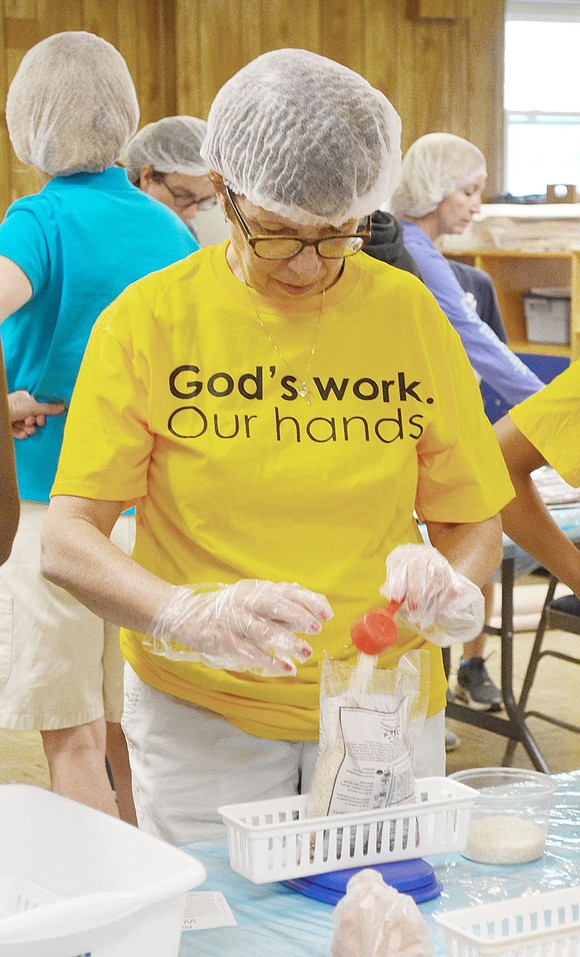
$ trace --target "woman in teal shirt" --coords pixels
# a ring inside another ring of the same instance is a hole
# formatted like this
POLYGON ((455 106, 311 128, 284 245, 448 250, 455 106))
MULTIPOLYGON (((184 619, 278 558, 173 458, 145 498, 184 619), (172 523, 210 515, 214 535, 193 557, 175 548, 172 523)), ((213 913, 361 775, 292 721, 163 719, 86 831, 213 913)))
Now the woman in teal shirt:
MULTIPOLYGON (((11 556, 0 571, 0 728, 41 732, 53 790, 105 811, 134 820, 126 746, 120 727, 122 708, 122 664, 116 630, 85 610, 75 599, 42 579, 39 563, 39 536, 60 452, 69 402, 89 334, 99 313, 130 283, 197 250, 197 243, 176 215, 131 185, 124 170, 113 166, 137 127, 139 113, 135 89, 125 62, 114 46, 86 32, 65 32, 47 38, 26 53, 8 92, 6 111, 9 133, 17 157, 40 172, 47 183, 39 193, 15 201, 0 228, 0 312, 22 517, 11 556), (105 748, 115 778, 116 802, 105 769, 105 748)), ((131 549, 131 518, 120 518, 118 547, 131 549)))

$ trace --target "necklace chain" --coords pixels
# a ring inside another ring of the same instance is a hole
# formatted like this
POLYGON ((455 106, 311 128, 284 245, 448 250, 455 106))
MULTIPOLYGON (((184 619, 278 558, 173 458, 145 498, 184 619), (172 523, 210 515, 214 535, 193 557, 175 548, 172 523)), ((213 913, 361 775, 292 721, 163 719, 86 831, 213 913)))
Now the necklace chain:
POLYGON ((325 291, 323 290, 321 296, 321 302, 314 337, 306 371, 303 377, 297 376, 294 370, 271 336, 262 319, 259 312, 254 303, 251 295, 249 286, 246 282, 245 284, 249 300, 260 326, 274 351, 286 366, 298 384, 297 389, 298 395, 306 400, 307 405, 310 405, 310 390, 308 384, 312 365, 317 346, 322 314, 324 303, 325 291))

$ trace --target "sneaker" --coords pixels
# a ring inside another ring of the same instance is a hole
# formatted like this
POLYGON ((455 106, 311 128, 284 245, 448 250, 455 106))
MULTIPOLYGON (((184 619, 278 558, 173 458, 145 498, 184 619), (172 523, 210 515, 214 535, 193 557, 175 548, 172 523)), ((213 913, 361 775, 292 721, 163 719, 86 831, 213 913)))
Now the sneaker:
POLYGON ((484 660, 479 657, 464 661, 460 665, 457 675, 457 683, 455 691, 457 698, 467 703, 470 708, 480 711, 499 711, 503 707, 503 703, 501 691, 493 682, 488 675, 484 660))
POLYGON ((445 751, 448 753, 454 751, 458 748, 460 744, 460 740, 457 734, 450 730, 446 728, 445 731, 445 751))

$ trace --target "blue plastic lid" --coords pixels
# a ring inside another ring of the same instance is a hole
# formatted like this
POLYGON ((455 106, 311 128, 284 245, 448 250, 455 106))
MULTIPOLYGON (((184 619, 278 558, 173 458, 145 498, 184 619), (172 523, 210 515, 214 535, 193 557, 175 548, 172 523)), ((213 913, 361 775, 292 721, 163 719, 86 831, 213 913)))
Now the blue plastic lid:
POLYGON ((408 894, 418 903, 430 900, 439 895, 443 887, 436 876, 432 865, 422 859, 409 860, 384 864, 377 864, 331 872, 304 878, 298 878, 283 882, 289 887, 307 896, 335 905, 344 896, 348 880, 361 870, 370 868, 381 874, 385 883, 393 887, 399 892, 408 894))

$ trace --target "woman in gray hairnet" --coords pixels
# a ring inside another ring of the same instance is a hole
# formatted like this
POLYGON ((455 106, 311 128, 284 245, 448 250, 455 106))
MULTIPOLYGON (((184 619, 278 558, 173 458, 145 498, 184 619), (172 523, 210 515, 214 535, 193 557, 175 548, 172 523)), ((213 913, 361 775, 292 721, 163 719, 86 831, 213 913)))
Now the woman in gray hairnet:
MULTIPOLYGON (((403 224, 403 242, 419 267, 423 280, 458 333, 472 365, 476 372, 512 406, 537 392, 544 384, 509 348, 480 317, 449 262, 436 248, 435 241, 446 234, 461 234, 480 208, 482 192, 486 181, 486 168, 484 156, 474 144, 453 134, 436 132, 424 135, 412 144, 403 161, 401 178, 392 198, 391 207, 403 224)), ((496 711, 502 708, 502 694, 488 674, 484 659, 486 636, 484 631, 464 648, 457 678, 456 694, 475 710, 496 711)), ((493 585, 484 589, 489 617, 493 606, 493 585)))
POLYGON ((122 626, 122 648, 127 659, 124 727, 128 737, 139 822, 147 830, 175 843, 223 834, 218 805, 284 796, 310 788, 319 731, 319 666, 323 655, 356 661, 349 628, 367 609, 381 603, 379 591, 401 601, 398 643, 380 659, 380 667, 392 667, 404 651, 424 646, 430 653, 430 709, 414 759, 417 775, 444 774, 445 677, 438 643, 476 633, 484 609, 479 587, 502 557, 499 510, 513 494, 460 341, 424 286, 412 275, 359 254, 368 237, 368 216, 392 190, 400 171, 400 120, 386 97, 355 72, 312 52, 288 49, 263 54, 235 74, 214 98, 202 149, 231 238, 134 285, 103 313, 93 329, 76 390, 44 538, 44 574, 122 626), (109 532, 126 501, 137 502, 137 542, 131 559, 108 542, 109 532), (426 520, 434 549, 421 544, 413 509, 426 520))
MULTIPOLYGON (((71 31, 48 37, 25 54, 9 90, 6 111, 10 140, 19 159, 38 170, 46 185, 37 193, 12 203, 0 228, 0 314, 22 515, 11 556, 0 571, 0 616, 3 644, 0 671, 0 728, 41 732, 53 790, 110 813, 134 821, 128 755, 120 724, 123 696, 118 630, 93 614, 66 592, 47 583, 40 575, 40 531, 55 474, 70 399, 90 330, 98 314, 130 283, 197 250, 196 242, 179 219, 129 184, 125 171, 113 166, 135 130, 139 115, 135 89, 125 62, 115 47, 93 34, 71 31), (114 775, 117 802, 111 788, 105 766, 105 749, 114 775)), ((113 533, 119 546, 130 551, 134 519, 123 515, 113 533)))
POLYGON ((121 165, 125 167, 129 180, 143 191, 172 209, 186 224, 195 236, 193 224, 198 212, 211 209, 216 205, 216 198, 209 176, 209 164, 200 156, 200 148, 208 126, 204 120, 186 115, 179 115, 164 118, 146 125, 129 142, 120 160, 121 165))

